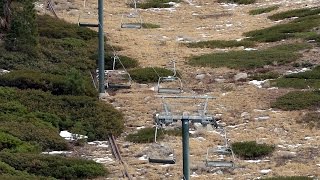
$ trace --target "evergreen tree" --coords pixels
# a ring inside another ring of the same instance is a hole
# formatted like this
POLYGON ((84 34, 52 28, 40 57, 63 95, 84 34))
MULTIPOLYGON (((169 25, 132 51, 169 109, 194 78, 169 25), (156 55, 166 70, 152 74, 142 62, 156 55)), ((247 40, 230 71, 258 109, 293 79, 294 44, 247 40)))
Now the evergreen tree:
POLYGON ((9 31, 5 39, 6 50, 17 51, 21 51, 25 52, 29 54, 36 54, 37 52, 38 40, 38 36, 36 20, 36 12, 34 6, 34 0, 16 0, 11 3, 12 11, 11 23, 9 31))

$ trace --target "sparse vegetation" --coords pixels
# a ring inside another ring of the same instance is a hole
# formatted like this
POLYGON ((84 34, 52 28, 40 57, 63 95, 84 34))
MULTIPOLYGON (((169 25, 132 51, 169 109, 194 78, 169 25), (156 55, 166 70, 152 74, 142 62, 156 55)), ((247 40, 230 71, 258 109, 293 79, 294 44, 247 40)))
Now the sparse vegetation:
POLYGON ((310 127, 311 128, 320 128, 320 113, 318 112, 308 112, 308 113, 304 115, 304 116, 297 120, 298 123, 301 123, 306 125, 310 127))
POLYGON ((297 38, 301 37, 301 33, 305 34, 304 39, 308 39, 311 37, 306 35, 310 34, 309 33, 313 32, 314 28, 319 27, 320 23, 320 15, 316 14, 318 15, 312 15, 299 18, 284 24, 281 24, 266 28, 258 30, 256 30, 244 33, 245 36, 250 37, 249 39, 254 41, 263 42, 274 42, 279 41, 285 39, 293 38, 297 38))
POLYGON ((164 76, 169 76, 173 74, 174 73, 170 70, 163 68, 153 67, 155 68, 149 67, 145 68, 138 68, 130 70, 129 72, 133 80, 139 83, 149 83, 158 82, 159 76, 163 77, 164 76))
POLYGON ((310 71, 303 72, 301 73, 297 73, 286 75, 283 77, 272 81, 272 85, 275 86, 284 88, 288 88, 307 89, 316 89, 320 88, 320 66, 317 66, 317 67, 310 71))
POLYGON ((189 43, 185 44, 190 48, 220 48, 237 47, 243 46, 246 47, 254 47, 255 45, 256 44, 252 41, 248 41, 244 40, 240 41, 232 40, 228 41, 216 40, 212 40, 210 41, 204 41, 189 43))
POLYGON ((268 17, 269 19, 274 20, 280 20, 293 17, 304 17, 309 16, 316 15, 320 13, 320 7, 315 7, 317 8, 310 8, 296 9, 283 12, 272 15, 268 17))
MULTIPOLYGON (((150 143, 154 142, 155 128, 144 128, 133 134, 129 134, 126 138, 126 142, 127 141, 138 143, 150 143)), ((181 136, 182 132, 181 129, 177 128, 178 129, 166 130, 162 129, 158 129, 157 138, 157 140, 161 140, 164 139, 164 135, 175 136, 181 136)))
POLYGON ((230 3, 245 4, 252 4, 256 2, 256 0, 218 0, 219 3, 230 3))
POLYGON ((275 5, 276 6, 272 6, 263 8, 259 8, 251 10, 249 12, 250 15, 256 15, 266 13, 279 9, 279 6, 275 5))
POLYGON ((273 152, 274 148, 274 146, 272 145, 262 144, 258 144, 254 141, 247 141, 243 142, 238 142, 232 143, 232 148, 233 150, 236 155, 245 159, 254 159, 259 158, 264 156, 269 155, 273 152))
POLYGON ((271 104, 271 107, 276 108, 278 108, 284 110, 296 110, 307 109, 311 109, 319 105, 320 97, 320 92, 318 91, 308 91, 304 92, 300 91, 295 91, 284 95, 284 96, 279 97, 276 101, 271 104))
MULTIPOLYGON (((169 8, 173 6, 173 5, 169 3, 171 2, 175 2, 177 3, 181 1, 179 0, 148 0, 145 2, 141 3, 137 3, 137 8, 145 9, 152 8, 169 8)), ((134 7, 134 4, 132 3, 131 2, 130 7, 134 7)))
POLYGON ((280 176, 278 177, 273 177, 267 178, 263 178, 263 180, 312 180, 314 179, 309 177, 303 176, 280 176))
POLYGON ((218 68, 216 67, 227 67, 235 69, 250 69, 262 67, 265 65, 278 65, 285 64, 293 62, 298 59, 301 55, 297 51, 304 49, 310 48, 310 46, 306 44, 302 44, 296 43, 298 44, 288 44, 276 46, 265 50, 249 51, 233 51, 220 53, 216 53, 199 56, 193 57, 189 60, 189 65, 218 68))
POLYGON ((142 28, 149 29, 160 28, 160 25, 149 23, 142 23, 142 28))
POLYGON ((68 158, 59 156, 52 156, 36 154, 17 153, 11 154, 13 153, 0 153, 0 160, 14 168, 16 170, 21 171, 25 171, 31 174, 42 176, 58 178, 59 179, 83 179, 92 178, 105 175, 108 173, 102 164, 95 163, 94 161, 84 160, 72 158, 68 158))
MULTIPOLYGON (((127 69, 135 68, 139 66, 139 62, 137 60, 126 56, 118 55, 119 58, 124 67, 127 69)), ((109 70, 113 68, 113 61, 114 55, 110 53, 105 53, 104 58, 105 56, 105 69, 109 69, 109 70)), ((123 68, 119 61, 116 61, 115 68, 116 69, 121 69, 123 68)), ((93 60, 98 61, 98 54, 96 53, 90 57, 93 60)))
POLYGON ((260 81, 268 79, 275 79, 279 77, 280 75, 279 73, 275 72, 269 72, 265 73, 257 73, 251 76, 250 75, 250 79, 254 80, 258 80, 260 81))

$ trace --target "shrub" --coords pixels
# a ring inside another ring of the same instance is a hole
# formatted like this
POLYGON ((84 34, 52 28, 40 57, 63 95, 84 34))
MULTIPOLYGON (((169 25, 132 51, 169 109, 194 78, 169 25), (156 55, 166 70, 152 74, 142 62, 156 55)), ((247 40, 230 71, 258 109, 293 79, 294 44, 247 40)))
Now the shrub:
MULTIPOLYGON (((154 142, 155 128, 142 128, 144 129, 140 129, 138 132, 131 134, 130 134, 126 137, 126 141, 128 141, 136 143, 150 143, 154 142)), ((158 140, 160 140, 164 138, 164 134, 163 131, 158 130, 157 139, 158 140)))
POLYGON ((42 72, 23 70, 13 71, 0 76, 0 86, 16 87, 20 89, 40 89, 44 91, 51 91, 52 94, 59 95, 66 94, 77 95, 81 95, 96 96, 96 90, 93 88, 89 79, 82 76, 77 70, 73 69, 67 76, 57 75, 46 73, 40 73, 42 72))
POLYGON ((309 32, 314 31, 312 30, 320 25, 320 15, 314 15, 312 16, 308 16, 296 19, 290 22, 283 24, 281 24, 266 28, 258 30, 251 31, 244 33, 244 36, 250 37, 249 41, 250 40, 261 42, 274 42, 279 41, 284 39, 293 38, 297 36, 299 37, 299 33, 309 32))
MULTIPOLYGON (((145 9, 152 8, 168 8, 172 7, 172 5, 168 3, 171 2, 180 2, 180 0, 147 0, 146 2, 142 3, 137 3, 137 8, 145 9)), ((134 7, 134 3, 132 3, 131 2, 130 7, 134 7)))
POLYGON ((268 17, 269 19, 274 20, 280 20, 293 17, 304 17, 314 15, 316 15, 320 13, 320 8, 318 7, 314 8, 310 8, 296 9, 283 12, 275 14, 272 15, 268 17))
POLYGON ((106 175, 107 171, 102 164, 95 163, 94 161, 82 160, 81 159, 69 158, 58 156, 44 155, 32 154, 28 154, 14 153, 16 154, 8 153, 0 153, 0 159, 17 170, 24 171, 29 172, 27 173, 43 176, 49 176, 60 179, 74 179, 79 178, 83 179, 106 175))
POLYGON ((312 92, 306 92, 296 91, 294 92, 290 92, 278 98, 277 99, 276 101, 271 104, 271 107, 276 108, 278 108, 284 110, 298 110, 312 108, 318 105, 319 104, 320 96, 320 92, 316 91, 312 92))
MULTIPOLYGON (((129 57, 120 55, 121 56, 118 56, 121 62, 121 63, 118 62, 120 61, 116 61, 115 68, 116 69, 123 69, 122 65, 120 64, 122 63, 125 68, 128 69, 138 67, 139 64, 137 60, 129 57)), ((114 58, 113 54, 109 53, 105 53, 104 58, 105 56, 105 69, 111 70, 113 68, 113 64, 114 58)), ((98 54, 96 53, 90 57, 91 59, 96 61, 97 63, 98 61, 98 54)))
MULTIPOLYGON (((8 115, 6 116, 2 115, 0 118, 0 130, 7 133, 12 135, 22 140, 22 141, 26 141, 35 144, 33 143, 39 144, 42 150, 64 150, 68 149, 68 145, 66 141, 61 137, 59 135, 58 129, 54 128, 49 124, 37 119, 30 117, 21 117, 8 115)), ((27 145, 25 148, 20 148, 21 150, 28 149, 27 145)), ((30 152, 32 149, 30 146, 30 152)))
POLYGON ((242 46, 247 47, 254 47, 255 45, 255 43, 251 41, 240 41, 232 40, 228 41, 218 40, 212 40, 210 41, 203 41, 191 43, 185 44, 190 48, 219 48, 236 47, 242 46))
POLYGON ((263 178, 263 180, 312 180, 314 179, 309 177, 303 176, 280 176, 278 177, 273 177, 267 178, 263 178))
POLYGON ((11 135, 0 131, 0 151, 6 150, 10 152, 39 152, 39 151, 38 147, 32 145, 24 142, 17 138, 11 135))
POLYGON ((139 83, 147 83, 158 82, 159 76, 164 77, 168 76, 173 75, 173 72, 170 70, 162 68, 154 67, 155 68, 149 67, 145 68, 140 68, 129 70, 129 72, 133 80, 139 83))
POLYGON ((262 67, 265 65, 270 65, 275 64, 280 65, 289 63, 294 61, 298 59, 301 55, 296 52, 294 52, 302 49, 311 48, 306 44, 288 44, 284 45, 279 45, 265 50, 249 51, 234 51, 219 53, 214 53, 205 55, 197 56, 190 58, 188 64, 196 66, 202 66, 206 67, 209 66, 214 68, 221 67, 226 67, 236 69, 250 69, 262 67))
POLYGON ((280 75, 279 73, 275 72, 269 72, 265 73, 258 73, 251 76, 250 75, 250 79, 254 80, 258 80, 260 81, 268 79, 275 79, 279 77, 280 75))
POLYGON ((26 173, 19 175, 3 174, 0 175, 0 179, 7 180, 56 180, 55 178, 49 177, 44 177, 32 175, 26 173))
POLYGON ((249 14, 252 15, 256 15, 266 13, 279 9, 279 6, 275 5, 275 6, 266 7, 264 8, 260 8, 252 10, 249 11, 249 14))
POLYGON ((142 28, 149 29, 160 28, 160 25, 149 23, 142 23, 142 28))
POLYGON ((71 38, 87 40, 97 37, 98 33, 88 28, 79 28, 78 25, 74 24, 67 23, 67 22, 61 19, 57 19, 48 15, 40 15, 42 16, 37 16, 38 31, 39 31, 40 36, 44 37, 61 39, 62 38, 71 38))
POLYGON ((299 123, 306 124, 311 128, 320 128, 320 113, 318 112, 310 112, 306 114, 298 120, 296 121, 299 123))
MULTIPOLYGON (((100 102, 95 98, 84 96, 68 96, 66 95, 56 96, 49 93, 36 90, 21 90, 11 91, 9 88, 0 88, 0 98, 9 101, 17 101, 26 107, 28 112, 44 112, 57 116, 59 118, 54 118, 46 121, 50 122, 51 120, 56 121, 55 124, 59 124, 59 130, 69 130, 74 133, 83 133, 89 137, 89 140, 100 140, 107 139, 109 133, 116 135, 122 133, 124 127, 123 122, 123 115, 118 111, 112 107, 112 105, 100 102)), ((29 117, 32 119, 36 119, 32 113, 33 117, 29 117)))
POLYGON ((218 0, 219 3, 230 3, 245 4, 252 4, 256 2, 256 0, 218 0))
POLYGON ((268 155, 272 153, 274 149, 274 146, 265 144, 258 144, 254 141, 246 141, 244 142, 238 142, 232 143, 232 148, 234 153, 240 157, 244 158, 245 159, 260 158, 260 157, 268 155))

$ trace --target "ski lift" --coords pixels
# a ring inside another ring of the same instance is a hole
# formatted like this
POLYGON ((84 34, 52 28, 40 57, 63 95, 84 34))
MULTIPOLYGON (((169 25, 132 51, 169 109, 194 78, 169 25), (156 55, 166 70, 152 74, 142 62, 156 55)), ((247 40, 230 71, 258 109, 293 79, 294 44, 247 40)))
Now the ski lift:
POLYGON ((170 164, 175 164, 176 162, 174 154, 174 150, 163 144, 161 144, 157 143, 156 139, 157 137, 158 127, 158 123, 156 126, 154 143, 152 144, 153 148, 157 151, 153 151, 152 154, 149 155, 148 160, 151 163, 170 164), (167 152, 161 152, 162 149, 163 151, 167 150, 167 152))
POLYGON ((121 28, 134 29, 141 29, 142 27, 142 19, 137 9, 137 5, 136 0, 133 0, 134 9, 131 12, 127 14, 123 14, 121 20, 121 28))
POLYGON ((95 16, 94 16, 93 12, 88 8, 86 8, 86 0, 84 0, 83 7, 83 8, 79 14, 78 19, 78 26, 83 27, 99 27, 99 22, 97 22, 97 18, 99 17, 95 16), (82 19, 84 19, 88 22, 81 22, 82 19), (91 23, 88 21, 94 21, 97 23, 91 23))
POLYGON ((216 148, 209 148, 207 149, 206 160, 206 165, 207 167, 226 168, 234 168, 235 166, 234 161, 235 159, 234 154, 232 149, 228 144, 228 140, 226 136, 226 132, 224 130, 225 135, 224 136, 225 145, 223 146, 219 146, 216 148), (214 156, 215 160, 211 160, 214 156), (216 157, 219 156, 219 158, 216 157))
POLYGON ((120 59, 115 53, 113 56, 113 61, 112 68, 111 70, 107 70, 105 71, 106 75, 106 80, 105 84, 107 88, 118 89, 127 89, 131 87, 131 82, 132 80, 130 74, 129 74, 120 60, 120 59), (119 63, 122 68, 122 70, 116 68, 117 62, 119 63))
POLYGON ((173 71, 173 75, 171 76, 163 77, 159 77, 157 86, 158 88, 158 93, 165 93, 174 94, 178 94, 183 92, 182 82, 180 78, 176 76, 176 70, 175 61, 170 61, 170 65, 172 62, 173 66, 172 71, 173 71))

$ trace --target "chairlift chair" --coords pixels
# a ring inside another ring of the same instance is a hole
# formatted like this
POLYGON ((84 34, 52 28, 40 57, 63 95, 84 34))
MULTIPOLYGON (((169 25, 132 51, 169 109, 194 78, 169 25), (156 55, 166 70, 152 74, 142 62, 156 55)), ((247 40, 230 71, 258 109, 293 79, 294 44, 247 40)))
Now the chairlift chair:
POLYGON ((134 8, 130 13, 124 14, 122 15, 121 22, 121 28, 134 29, 141 29, 142 27, 142 19, 137 9, 136 5, 136 1, 134 0, 133 1, 134 8))
POLYGON ((84 0, 83 7, 83 8, 80 12, 78 18, 78 26, 83 27, 99 27, 99 22, 97 22, 98 17, 96 16, 94 16, 93 12, 88 8, 86 8, 86 0, 84 0), (92 23, 88 21, 93 21, 96 23, 92 23), (82 20, 86 20, 86 22, 82 22, 82 20))
POLYGON ((176 76, 176 70, 175 61, 171 61, 169 62, 173 64, 172 72, 173 70, 173 75, 171 76, 163 77, 159 77, 157 86, 158 88, 158 93, 159 93, 178 94, 183 92, 183 88, 181 79, 180 78, 176 76))
POLYGON ((127 71, 124 66, 121 62, 119 57, 118 56, 114 54, 113 58, 113 62, 112 69, 110 70, 106 70, 105 73, 106 77, 106 81, 105 84, 108 89, 112 88, 113 89, 127 89, 131 87, 131 82, 132 80, 130 75, 127 71), (122 66, 122 70, 116 69, 116 65, 117 61, 122 66))
POLYGON ((232 148, 228 145, 228 140, 226 136, 226 131, 224 131, 224 137, 225 145, 223 146, 219 146, 216 148, 208 148, 207 150, 206 161, 206 165, 207 167, 226 168, 234 168, 235 166, 234 162, 235 158, 232 148), (214 160, 211 159, 211 155, 215 156, 213 157, 220 156, 220 158, 217 158, 214 160))
POLYGON ((157 156, 151 155, 149 155, 148 160, 151 163, 168 164, 175 164, 176 162, 174 154, 174 150, 170 148, 170 154, 166 156, 160 156, 159 154, 161 149, 165 148, 165 146, 160 144, 156 141, 158 129, 158 125, 157 123, 155 133, 155 137, 154 141, 153 146, 156 146, 155 150, 156 149, 158 154, 157 156))

